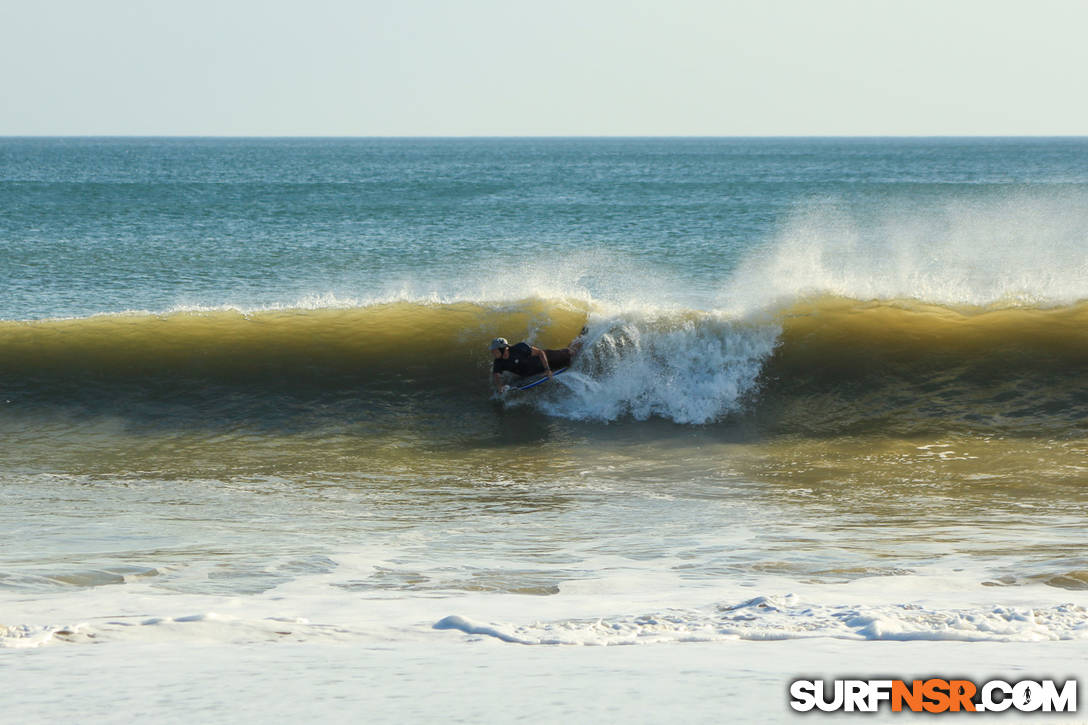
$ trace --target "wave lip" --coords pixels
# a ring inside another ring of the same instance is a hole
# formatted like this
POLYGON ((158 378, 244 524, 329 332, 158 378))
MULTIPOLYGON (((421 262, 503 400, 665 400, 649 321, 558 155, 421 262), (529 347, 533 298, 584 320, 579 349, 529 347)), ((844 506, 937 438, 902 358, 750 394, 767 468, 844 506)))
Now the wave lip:
POLYGON ((1040 187, 991 194, 908 199, 891 196, 875 207, 833 195, 801 201, 783 221, 776 238, 767 247, 749 254, 732 274, 722 293, 736 309, 753 310, 815 296, 884 301, 912 299, 939 306, 999 306, 1068 307, 1088 299, 1088 250, 1088 197, 1082 189, 1040 187))

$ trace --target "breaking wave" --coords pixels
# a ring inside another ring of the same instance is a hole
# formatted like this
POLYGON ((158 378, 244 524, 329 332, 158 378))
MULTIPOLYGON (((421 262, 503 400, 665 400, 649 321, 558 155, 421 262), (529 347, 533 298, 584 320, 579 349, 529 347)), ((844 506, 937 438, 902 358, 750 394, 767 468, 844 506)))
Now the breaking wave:
POLYGON ((1084 431, 1088 414, 1088 305, 956 307, 905 300, 861 301, 840 297, 817 297, 741 315, 693 309, 617 308, 580 299, 528 299, 511 302, 398 302, 341 308, 254 310, 181 310, 163 314, 133 313, 74 319, 0 322, 0 367, 6 411, 43 405, 146 410, 168 403, 201 414, 239 418, 264 415, 286 402, 297 407, 335 402, 376 414, 409 401, 418 416, 452 416, 489 405, 487 342, 496 334, 546 347, 564 346, 587 325, 583 351, 570 372, 551 385, 502 401, 509 407, 531 406, 553 416, 586 421, 661 420, 694 425, 744 421, 775 430, 817 434, 879 428, 905 431, 948 426, 1009 432, 1084 431))

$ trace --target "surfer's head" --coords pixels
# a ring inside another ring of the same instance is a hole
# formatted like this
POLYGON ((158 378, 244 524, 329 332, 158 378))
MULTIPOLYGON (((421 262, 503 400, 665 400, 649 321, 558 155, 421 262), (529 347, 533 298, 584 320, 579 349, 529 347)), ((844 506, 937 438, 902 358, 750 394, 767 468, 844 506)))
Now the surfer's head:
POLYGON ((505 349, 509 347, 508 341, 505 338, 499 337, 491 341, 489 349, 492 353, 494 358, 502 355, 505 349))

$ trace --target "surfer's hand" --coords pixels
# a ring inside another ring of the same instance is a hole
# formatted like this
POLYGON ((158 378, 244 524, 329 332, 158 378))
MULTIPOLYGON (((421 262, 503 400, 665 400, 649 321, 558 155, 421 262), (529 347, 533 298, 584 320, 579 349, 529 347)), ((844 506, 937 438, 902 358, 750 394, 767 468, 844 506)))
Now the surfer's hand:
POLYGON ((510 386, 505 384, 501 386, 500 385, 499 391, 500 395, 504 394, 510 390, 510 386))
POLYGON ((549 368, 547 371, 547 375, 549 379, 552 379, 553 377, 553 371, 549 368))

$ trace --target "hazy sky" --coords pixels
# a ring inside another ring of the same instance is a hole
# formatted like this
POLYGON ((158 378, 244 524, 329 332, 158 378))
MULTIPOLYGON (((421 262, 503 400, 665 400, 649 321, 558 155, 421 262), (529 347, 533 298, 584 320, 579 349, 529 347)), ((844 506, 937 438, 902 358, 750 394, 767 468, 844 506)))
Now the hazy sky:
POLYGON ((517 0, 302 0, 162 0, 0 0, 0 134, 265 135, 952 135, 1088 134, 1088 0, 916 0, 893 2, 878 0, 659 0, 552 0, 530 3, 517 0))

